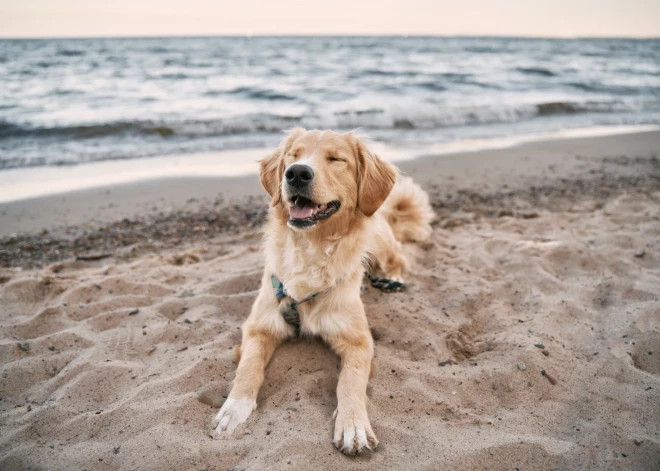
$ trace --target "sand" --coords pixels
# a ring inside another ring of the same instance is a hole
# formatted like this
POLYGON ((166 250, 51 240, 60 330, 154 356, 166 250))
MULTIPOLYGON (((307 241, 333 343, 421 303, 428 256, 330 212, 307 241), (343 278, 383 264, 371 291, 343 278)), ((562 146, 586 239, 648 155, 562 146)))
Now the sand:
MULTIPOLYGON (((362 295, 376 342, 377 372, 369 387, 371 423, 382 445, 377 452, 350 459, 335 450, 331 442, 339 359, 317 340, 299 340, 280 347, 268 368, 256 411, 230 440, 214 440, 209 436, 215 408, 197 401, 198 392, 213 391, 220 399, 228 393, 235 369, 232 347, 240 341, 240 327, 256 297, 262 266, 259 228, 185 240, 93 261, 49 261, 40 268, 0 268, 0 469, 68 469, 279 470, 339 469, 564 470, 660 470, 660 172, 654 154, 660 145, 658 132, 638 135, 537 143, 512 149, 417 160, 401 166, 428 188, 439 216, 430 242, 406 246, 413 265, 407 292, 387 294, 368 287, 362 295)), ((54 201, 22 206, 25 214, 35 214, 54 201)), ((57 224, 43 220, 41 225, 57 233, 57 224)), ((100 222, 104 210, 91 207, 100 222)))

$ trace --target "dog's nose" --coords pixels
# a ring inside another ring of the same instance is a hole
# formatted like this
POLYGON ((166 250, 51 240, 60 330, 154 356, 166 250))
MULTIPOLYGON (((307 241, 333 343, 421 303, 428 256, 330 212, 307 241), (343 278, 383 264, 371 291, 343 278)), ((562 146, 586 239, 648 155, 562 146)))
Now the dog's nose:
POLYGON ((314 173, 312 168, 306 165, 298 164, 294 164, 288 168, 285 174, 286 180, 288 184, 296 188, 301 188, 306 186, 310 184, 314 178, 314 173))

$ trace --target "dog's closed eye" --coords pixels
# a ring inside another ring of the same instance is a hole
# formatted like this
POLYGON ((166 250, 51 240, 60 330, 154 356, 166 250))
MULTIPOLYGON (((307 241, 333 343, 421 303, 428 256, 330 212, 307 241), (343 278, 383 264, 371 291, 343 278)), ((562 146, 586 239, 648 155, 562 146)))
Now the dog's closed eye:
POLYGON ((329 162, 345 162, 345 160, 341 158, 333 156, 326 157, 329 162))

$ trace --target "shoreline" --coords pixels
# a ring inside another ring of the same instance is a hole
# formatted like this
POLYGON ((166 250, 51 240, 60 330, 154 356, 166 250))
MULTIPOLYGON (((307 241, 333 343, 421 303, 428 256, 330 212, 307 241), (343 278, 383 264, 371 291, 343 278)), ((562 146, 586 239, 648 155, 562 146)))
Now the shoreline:
MULTIPOLYGON (((212 206, 217 207, 217 202, 234 203, 248 197, 259 198, 266 197, 255 174, 232 176, 184 176, 142 180, 102 186, 0 203, 0 238, 15 234, 29 234, 46 230, 52 232, 74 226, 93 227, 126 218, 151 217, 159 214, 184 211, 195 212, 212 206)), ((542 182, 545 174, 549 176, 576 175, 599 160, 599 156, 636 155, 655 155, 660 153, 660 130, 647 132, 533 141, 514 146, 425 156, 396 162, 403 174, 410 175, 427 189, 437 185, 454 192, 460 189, 478 189, 482 191, 492 191, 504 185, 512 188, 542 182), (576 159, 581 154, 587 157, 590 152, 597 154, 594 158, 576 159)))
MULTIPOLYGON (((196 178, 201 177, 224 178, 242 177, 257 174, 256 161, 270 152, 273 148, 252 148, 209 152, 86 162, 72 165, 11 168, 0 171, 0 204, 8 204, 41 197, 57 196, 79 191, 174 178, 196 178)), ((629 126, 598 126, 543 133, 534 133, 492 138, 468 139, 417 146, 388 145, 381 142, 371 142, 370 147, 377 153, 392 162, 398 164, 432 156, 439 157, 449 155, 514 148, 527 144, 655 132, 660 132, 660 127, 651 125, 629 126)))
MULTIPOLYGON (((21 201, 13 204, 0 204, 0 266, 38 267, 76 257, 101 253, 117 254, 155 252, 169 248, 193 244, 219 236, 234 236, 258 230, 268 211, 269 199, 262 189, 256 174, 238 177, 182 177, 111 186, 21 201)), ((399 163, 402 174, 411 176, 425 188, 438 215, 438 225, 457 224, 456 214, 475 213, 485 217, 535 218, 542 211, 579 211, 599 208, 609 199, 626 192, 649 194, 660 189, 660 165, 657 154, 660 144, 660 131, 635 134, 534 142, 510 148, 426 157, 399 163)))

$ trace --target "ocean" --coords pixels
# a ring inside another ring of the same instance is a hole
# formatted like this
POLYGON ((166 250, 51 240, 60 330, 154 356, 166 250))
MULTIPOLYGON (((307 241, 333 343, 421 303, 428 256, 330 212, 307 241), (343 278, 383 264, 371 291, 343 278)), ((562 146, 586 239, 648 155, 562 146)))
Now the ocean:
POLYGON ((281 130, 296 126, 344 131, 355 129, 385 145, 405 147, 594 127, 660 124, 660 40, 425 37, 180 37, 162 38, 0 40, 0 169, 77 164, 85 162, 269 147, 281 140, 281 130))

